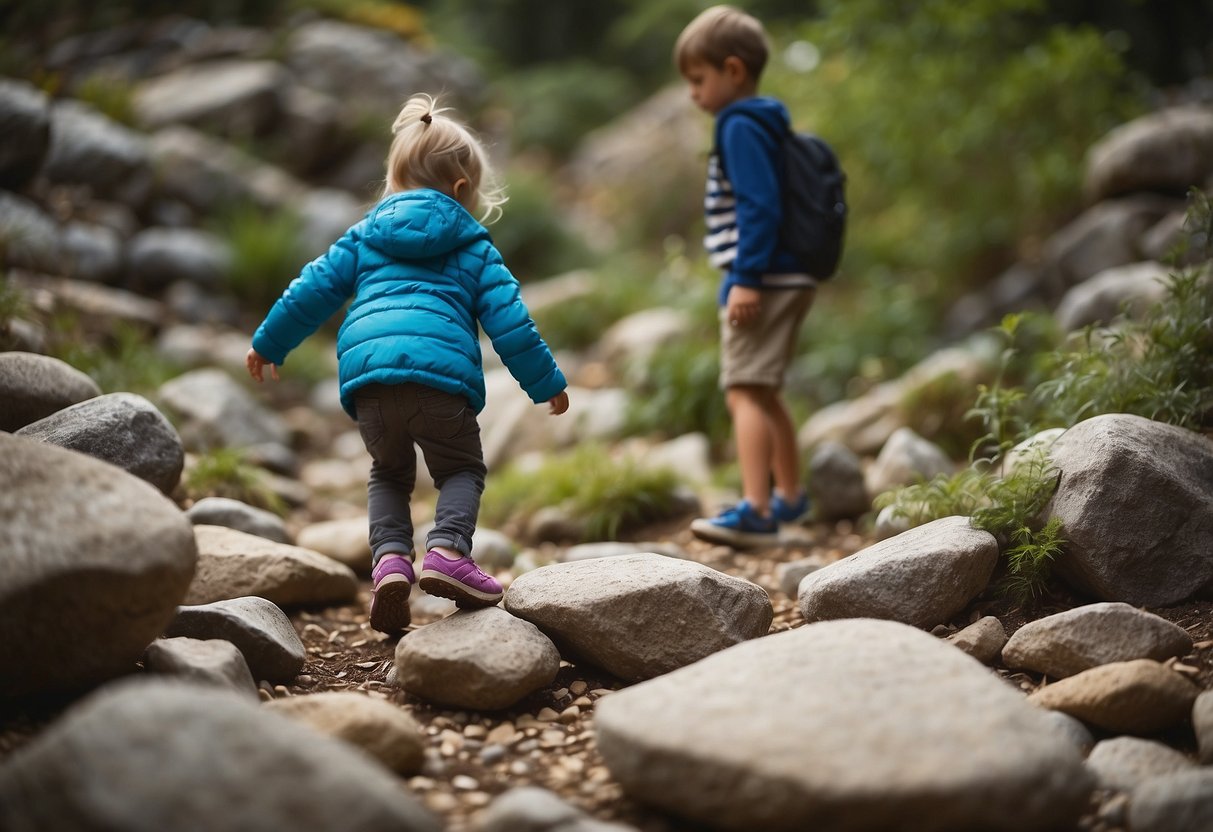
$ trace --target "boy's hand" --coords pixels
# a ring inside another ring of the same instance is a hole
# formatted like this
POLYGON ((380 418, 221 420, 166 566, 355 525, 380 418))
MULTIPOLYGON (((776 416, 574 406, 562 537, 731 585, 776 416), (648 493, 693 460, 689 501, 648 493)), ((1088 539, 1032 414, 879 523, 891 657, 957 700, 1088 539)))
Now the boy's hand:
POLYGON ((567 391, 563 391, 558 394, 549 400, 549 411, 550 415, 559 415, 564 413, 568 410, 569 404, 569 399, 567 391))
POLYGON ((761 307, 761 291, 750 287, 739 285, 733 285, 729 291, 726 306, 727 319, 732 326, 747 326, 753 323, 758 317, 761 307))
POLYGON ((279 376, 277 366, 269 362, 253 349, 250 349, 246 357, 246 365, 251 377, 258 383, 264 382, 263 369, 268 363, 271 369, 271 375, 274 381, 279 381, 279 376))

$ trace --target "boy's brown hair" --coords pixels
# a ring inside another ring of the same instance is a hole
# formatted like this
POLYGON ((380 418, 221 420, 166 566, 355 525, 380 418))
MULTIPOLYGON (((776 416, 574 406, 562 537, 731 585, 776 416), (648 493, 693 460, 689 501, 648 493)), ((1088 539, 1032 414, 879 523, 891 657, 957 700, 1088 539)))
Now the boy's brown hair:
POLYGON ((728 57, 736 57, 741 60, 752 80, 757 82, 768 60, 769 44, 764 27, 756 18, 732 6, 720 5, 711 7, 700 14, 686 26, 675 43, 674 52, 675 61, 680 71, 685 73, 691 64, 701 61, 719 69, 728 57))

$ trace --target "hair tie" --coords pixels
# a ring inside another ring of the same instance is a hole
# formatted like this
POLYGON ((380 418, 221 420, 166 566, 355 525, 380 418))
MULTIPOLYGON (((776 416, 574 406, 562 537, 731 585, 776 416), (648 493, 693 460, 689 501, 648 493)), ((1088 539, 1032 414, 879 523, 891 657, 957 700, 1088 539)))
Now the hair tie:
POLYGON ((422 122, 428 125, 432 123, 432 115, 429 113, 425 113, 419 118, 422 122))

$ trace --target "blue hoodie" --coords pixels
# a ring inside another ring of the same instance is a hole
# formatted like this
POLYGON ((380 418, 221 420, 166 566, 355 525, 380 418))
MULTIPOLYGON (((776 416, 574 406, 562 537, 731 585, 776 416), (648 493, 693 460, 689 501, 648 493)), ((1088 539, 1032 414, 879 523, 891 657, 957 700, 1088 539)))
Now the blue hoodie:
POLYGON ((730 288, 737 284, 758 288, 791 288, 816 285, 816 281, 805 275, 802 281, 789 283, 785 275, 803 275, 804 269, 795 256, 778 240, 782 215, 781 169, 782 165, 780 138, 790 130, 790 119, 784 104, 771 97, 748 97, 730 104, 716 114, 713 161, 710 165, 707 200, 708 248, 713 263, 725 269, 719 299, 724 305, 730 288), (724 181, 713 183, 713 173, 723 176, 724 181))
POLYGON ((419 189, 387 195, 323 255, 307 265, 274 305, 253 337, 253 348, 268 361, 281 366, 288 354, 353 296, 337 340, 341 405, 355 419, 354 393, 370 383, 398 384, 414 382, 465 397, 478 414, 485 405, 485 387, 477 324, 485 331, 505 365, 535 403, 545 402, 566 388, 566 382, 522 301, 519 284, 504 264, 487 231, 458 202, 435 190, 419 189))

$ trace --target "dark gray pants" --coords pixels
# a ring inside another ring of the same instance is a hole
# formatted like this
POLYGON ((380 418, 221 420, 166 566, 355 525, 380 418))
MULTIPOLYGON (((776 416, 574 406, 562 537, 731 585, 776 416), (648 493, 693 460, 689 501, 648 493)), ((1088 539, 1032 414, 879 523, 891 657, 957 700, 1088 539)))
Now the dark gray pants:
POLYGON ((410 512, 410 499, 416 480, 416 446, 421 447, 429 471, 439 491, 434 527, 427 537, 427 549, 441 545, 469 556, 486 475, 477 419, 465 398, 416 383, 397 385, 370 384, 358 390, 355 398, 360 433, 373 461, 368 488, 368 508, 372 564, 388 553, 413 554, 413 527, 410 512))

